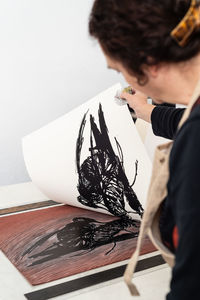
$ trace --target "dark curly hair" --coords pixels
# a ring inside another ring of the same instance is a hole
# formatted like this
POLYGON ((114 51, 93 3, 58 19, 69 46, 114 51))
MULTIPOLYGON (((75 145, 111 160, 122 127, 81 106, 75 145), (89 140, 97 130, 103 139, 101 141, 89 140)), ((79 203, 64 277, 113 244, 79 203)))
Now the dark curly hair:
POLYGON ((90 16, 89 23, 89 32, 91 36, 97 38, 106 54, 112 58, 122 63, 129 73, 137 77, 140 85, 144 84, 148 79, 145 75, 142 69, 142 65, 153 65, 162 62, 180 62, 188 60, 200 52, 200 30, 196 31, 188 43, 183 49, 171 38, 170 33, 178 24, 182 19, 190 7, 191 0, 95 0, 90 16))

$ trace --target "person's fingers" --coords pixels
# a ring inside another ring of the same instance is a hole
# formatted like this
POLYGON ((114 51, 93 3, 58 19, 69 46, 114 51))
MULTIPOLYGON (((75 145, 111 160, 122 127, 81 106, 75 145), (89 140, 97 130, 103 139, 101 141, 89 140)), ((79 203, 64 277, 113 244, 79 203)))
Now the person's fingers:
POLYGON ((122 92, 120 96, 120 97, 124 99, 131 105, 139 105, 139 106, 143 105, 147 103, 147 96, 144 94, 140 92, 137 92, 134 94, 133 95, 125 92, 122 92))
POLYGON ((120 95, 120 98, 124 99, 128 101, 131 101, 132 100, 134 95, 130 94, 126 92, 122 92, 120 95))

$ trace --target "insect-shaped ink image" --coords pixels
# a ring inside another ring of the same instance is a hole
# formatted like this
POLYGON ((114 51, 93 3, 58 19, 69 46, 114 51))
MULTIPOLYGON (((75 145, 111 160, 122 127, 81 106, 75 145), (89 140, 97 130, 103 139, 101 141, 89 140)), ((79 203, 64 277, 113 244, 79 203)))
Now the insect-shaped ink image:
POLYGON ((79 131, 76 148, 76 163, 78 175, 78 184, 77 188, 79 193, 78 200, 80 203, 89 207, 105 209, 113 215, 119 217, 126 216, 130 213, 125 208, 125 201, 127 201, 133 213, 137 214, 142 217, 143 209, 141 204, 138 199, 136 194, 133 189, 133 186, 136 180, 138 167, 138 161, 135 162, 135 177, 132 184, 130 184, 125 172, 124 165, 124 161, 122 149, 116 138, 115 139, 115 143, 119 154, 115 154, 109 136, 101 104, 99 104, 98 114, 99 122, 99 129, 94 118, 90 113, 90 146, 89 150, 90 154, 81 165, 81 152, 84 140, 84 130, 86 123, 86 117, 88 112, 85 113, 82 120, 79 131))
POLYGON ((77 217, 72 220, 73 221, 62 228, 52 232, 43 236, 24 252, 22 256, 28 255, 29 261, 30 263, 28 267, 40 264, 66 255, 70 255, 69 257, 77 256, 86 254, 101 246, 113 243, 113 246, 104 254, 107 255, 115 248, 117 242, 127 240, 138 236, 138 231, 140 222, 126 217, 107 222, 100 222, 91 218, 81 217, 77 217), (132 227, 132 230, 127 230, 132 227))

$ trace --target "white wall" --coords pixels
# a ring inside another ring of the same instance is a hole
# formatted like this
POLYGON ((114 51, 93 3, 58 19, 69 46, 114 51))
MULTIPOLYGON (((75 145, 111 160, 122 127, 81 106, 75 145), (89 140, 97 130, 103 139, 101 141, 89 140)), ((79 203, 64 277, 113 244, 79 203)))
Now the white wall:
POLYGON ((123 82, 122 78, 112 71, 107 70, 104 58, 97 44, 88 36, 88 18, 93 0, 8 0, 0 2, 0 185, 13 184, 30 180, 26 171, 22 155, 21 142, 21 137, 35 130, 60 116, 117 82, 123 82))

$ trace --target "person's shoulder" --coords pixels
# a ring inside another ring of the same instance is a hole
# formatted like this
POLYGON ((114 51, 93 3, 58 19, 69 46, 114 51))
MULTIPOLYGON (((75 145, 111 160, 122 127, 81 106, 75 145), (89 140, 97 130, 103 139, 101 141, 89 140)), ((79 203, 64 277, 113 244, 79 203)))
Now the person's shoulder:
POLYGON ((191 112, 188 119, 188 122, 195 121, 200 121, 200 104, 196 106, 191 112))
POLYGON ((177 133, 176 138, 175 136, 174 142, 171 153, 170 162, 171 166, 176 164, 176 168, 182 168, 193 164, 196 162, 197 165, 200 165, 200 105, 198 105, 191 113, 189 117, 177 133))
MULTIPOLYGON (((200 125, 200 104, 193 109, 188 118, 182 126, 178 131, 175 140, 176 143, 178 139, 179 140, 183 137, 188 138, 193 134, 198 134, 199 136, 200 137, 198 129, 199 129, 200 125)), ((190 139, 189 139, 190 141, 192 140, 190 139)), ((198 139, 199 140, 200 142, 200 139, 198 139)))

